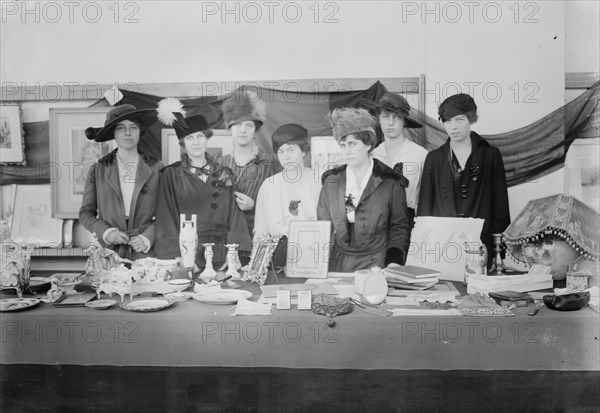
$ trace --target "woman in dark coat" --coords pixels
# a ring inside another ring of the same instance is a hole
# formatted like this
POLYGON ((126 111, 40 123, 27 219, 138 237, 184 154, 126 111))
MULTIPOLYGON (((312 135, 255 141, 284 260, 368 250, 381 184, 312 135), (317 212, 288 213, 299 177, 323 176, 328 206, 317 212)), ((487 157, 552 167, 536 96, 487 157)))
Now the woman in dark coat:
POLYGON ((384 267, 390 263, 404 264, 410 240, 405 189, 408 183, 405 177, 379 161, 369 156, 376 142, 375 128, 376 120, 365 109, 343 108, 335 110, 327 117, 332 126, 334 137, 340 145, 346 165, 325 172, 322 178, 323 184, 318 203, 317 216, 319 220, 331 220, 333 228, 333 246, 330 252, 329 271, 350 272, 375 266, 384 267))
POLYGON ((154 255, 154 220, 159 171, 163 166, 160 160, 145 153, 138 148, 138 143, 145 129, 156 121, 156 110, 137 110, 133 105, 121 105, 112 109, 108 114, 103 128, 87 128, 86 137, 97 142, 104 142, 115 139, 117 148, 89 168, 86 179, 82 201, 79 213, 79 220, 86 229, 95 234, 100 244, 115 251, 123 258, 135 259, 154 255))
POLYGON ((462 217, 481 218, 485 220, 480 237, 488 250, 488 269, 492 262, 494 245, 492 234, 504 232, 510 223, 508 196, 504 166, 500 151, 470 129, 472 125, 477 119, 477 107, 471 96, 459 93, 448 98, 439 106, 439 116, 449 137, 445 144, 427 155, 422 176, 417 216, 462 217))
POLYGON ((156 252, 158 258, 167 259, 181 256, 179 244, 180 214, 186 214, 188 220, 193 213, 197 215, 196 227, 198 238, 198 245, 195 264, 202 270, 205 266, 203 243, 215 243, 213 261, 215 270, 225 263, 227 250, 224 244, 237 243, 240 251, 251 251, 251 241, 243 214, 236 205, 234 191, 234 177, 230 170, 220 165, 206 153, 207 141, 211 138, 212 132, 205 117, 201 114, 185 119, 185 126, 176 125, 175 130, 181 146, 185 149, 180 161, 166 167, 161 171, 156 212, 156 227, 157 239, 156 252))

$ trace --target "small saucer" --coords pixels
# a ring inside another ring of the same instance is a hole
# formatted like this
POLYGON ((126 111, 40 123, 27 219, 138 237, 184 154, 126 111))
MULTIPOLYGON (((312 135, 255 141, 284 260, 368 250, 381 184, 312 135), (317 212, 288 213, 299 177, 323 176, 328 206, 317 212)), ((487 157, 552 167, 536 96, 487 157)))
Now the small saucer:
POLYGON ((179 301, 177 302, 186 301, 192 298, 192 295, 195 293, 189 292, 172 292, 164 295, 165 298, 168 298, 174 301, 179 301))
POLYGON ((96 310, 104 310, 109 308, 117 303, 117 301, 110 299, 99 299, 101 300, 96 300, 88 302, 85 305, 90 308, 96 310))

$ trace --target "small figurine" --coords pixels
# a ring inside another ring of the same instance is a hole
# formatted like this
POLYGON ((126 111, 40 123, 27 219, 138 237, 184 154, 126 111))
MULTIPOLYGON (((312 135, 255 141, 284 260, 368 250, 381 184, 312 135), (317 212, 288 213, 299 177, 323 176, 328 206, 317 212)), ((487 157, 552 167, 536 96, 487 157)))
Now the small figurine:
POLYGON ((213 263, 212 261, 214 253, 212 248, 216 243, 205 243, 201 245, 206 249, 204 253, 205 257, 206 266, 204 270, 200 275, 200 277, 208 281, 212 280, 216 278, 216 272, 213 267, 213 263))

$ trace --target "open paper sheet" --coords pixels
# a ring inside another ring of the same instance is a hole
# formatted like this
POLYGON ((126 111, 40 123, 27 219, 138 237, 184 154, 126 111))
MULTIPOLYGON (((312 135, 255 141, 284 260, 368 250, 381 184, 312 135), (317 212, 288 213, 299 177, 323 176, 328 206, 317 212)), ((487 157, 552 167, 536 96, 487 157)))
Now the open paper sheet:
POLYGON ((417 217, 411 236, 411 241, 406 264, 420 266, 440 271, 442 280, 462 281, 464 276, 465 258, 465 243, 479 240, 484 221, 483 219, 475 218, 417 217))

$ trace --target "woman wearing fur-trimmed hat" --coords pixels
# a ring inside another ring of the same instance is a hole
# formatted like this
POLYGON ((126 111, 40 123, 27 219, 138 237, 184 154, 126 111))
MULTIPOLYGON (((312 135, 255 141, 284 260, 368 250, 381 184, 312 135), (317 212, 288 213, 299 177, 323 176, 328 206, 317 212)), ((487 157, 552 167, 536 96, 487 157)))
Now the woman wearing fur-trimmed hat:
POLYGON ((350 272, 375 266, 383 267, 390 263, 404 264, 409 244, 409 225, 408 221, 405 188, 409 184, 403 175, 370 156, 376 142, 375 128, 377 120, 364 109, 343 108, 334 110, 326 117, 332 126, 333 135, 340 146, 346 165, 325 172, 322 177, 323 185, 319 198, 317 214, 319 220, 331 220, 333 228, 333 247, 330 253, 329 271, 350 272))
MULTIPOLYGON (((430 152, 425 161, 421 184, 418 216, 463 217, 483 218, 484 224, 480 238, 490 252, 494 250, 492 233, 503 233, 510 223, 508 196, 504 164, 499 149, 491 145, 479 135, 471 130, 471 125, 478 120, 477 107, 472 97, 467 94, 457 94, 447 98, 439 107, 438 114, 448 135, 447 142, 439 148, 430 152)), ((488 267, 492 264, 494 255, 488 253, 488 267)))
POLYGON ((179 245, 180 214, 197 215, 196 227, 198 238, 196 261, 197 268, 202 270, 205 266, 203 243, 215 243, 213 261, 215 268, 221 267, 225 262, 227 251, 224 244, 233 243, 239 244, 240 251, 251 251, 251 241, 243 215, 236 205, 233 185, 234 179, 232 172, 227 168, 220 165, 206 152, 208 141, 213 135, 206 118, 201 114, 186 118, 183 122, 160 116, 161 120, 168 126, 173 125, 180 145, 184 150, 181 160, 166 167, 161 171, 156 212, 156 232, 157 236, 156 253, 158 258, 165 259, 181 257, 179 245))
POLYGON ((290 123, 281 126, 274 133, 272 138, 273 148, 284 171, 264 181, 257 196, 254 232, 254 239, 263 236, 274 236, 281 237, 279 244, 273 255, 273 261, 276 267, 284 267, 286 263, 286 247, 290 221, 307 220, 317 220, 317 207, 321 186, 320 181, 313 170, 304 166, 304 158, 310 149, 310 143, 308 131, 300 125, 290 123))
POLYGON ((421 176, 424 162, 428 152, 426 149, 407 139, 405 128, 422 128, 421 124, 410 116, 410 105, 404 97, 393 93, 387 93, 378 101, 379 115, 379 123, 384 136, 384 141, 372 151, 372 156, 390 167, 399 169, 408 180, 408 185, 406 193, 410 227, 412 228, 418 203, 421 176))
POLYGON ((260 100, 254 91, 247 89, 238 91, 226 99, 222 108, 226 127, 230 130, 233 137, 233 155, 226 155, 217 160, 220 164, 228 168, 233 172, 236 201, 237 205, 244 213, 250 235, 253 234, 255 210, 255 204, 260 187, 265 179, 282 170, 276 158, 260 149, 255 142, 255 134, 261 127, 266 119, 266 104, 260 100))
POLYGON ((85 228, 96 236, 100 244, 115 251, 123 258, 135 259, 154 255, 154 220, 159 171, 163 166, 160 160, 138 149, 138 143, 145 130, 156 121, 156 111, 150 109, 138 110, 132 105, 127 104, 115 107, 108 112, 104 127, 100 128, 91 127, 85 130, 87 138, 96 142, 105 142, 114 139, 118 148, 100 159, 88 169, 79 215, 79 220, 85 228))

